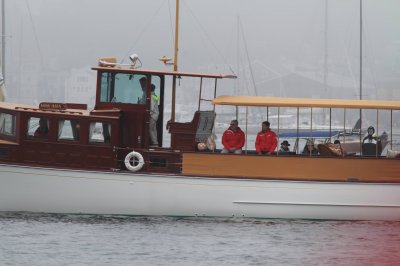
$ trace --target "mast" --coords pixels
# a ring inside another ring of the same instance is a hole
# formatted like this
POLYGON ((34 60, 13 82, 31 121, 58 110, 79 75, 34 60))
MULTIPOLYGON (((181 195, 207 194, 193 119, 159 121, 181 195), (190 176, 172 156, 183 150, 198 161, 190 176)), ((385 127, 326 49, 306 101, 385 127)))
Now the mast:
MULTIPOLYGON (((174 53, 173 70, 176 71, 178 70, 178 44, 179 38, 178 40, 179 34, 179 0, 176 0, 176 11, 175 30, 174 53)), ((171 110, 171 117, 170 121, 173 122, 175 121, 175 110, 176 90, 176 75, 174 75, 173 78, 172 91, 171 110)))
POLYGON ((1 47, 1 59, 0 57, 1 63, 0 84, 0 102, 5 101, 4 89, 5 69, 5 44, 6 38, 5 25, 5 0, 2 0, 1 6, 2 26, 2 34, 1 38, 2 42, 1 47))
MULTIPOLYGON (((325 0, 325 9, 324 28, 324 64, 323 69, 324 67, 323 73, 323 78, 324 94, 326 98, 327 96, 327 83, 328 77, 327 79, 328 71, 328 20, 328 0, 325 0)), ((324 108, 323 111, 322 116, 323 114, 322 122, 325 123, 326 121, 326 111, 324 108)))
POLYGON ((1 45, 2 50, 1 61, 1 67, 3 80, 5 77, 5 45, 6 37, 5 20, 5 0, 2 0, 2 8, 1 6, 2 12, 1 14, 2 18, 2 47, 1 45))
POLYGON ((327 82, 328 64, 328 0, 325 0, 325 20, 324 27, 325 25, 324 34, 324 74, 323 78, 324 86, 324 91, 326 95, 327 89, 327 82))
MULTIPOLYGON (((359 65, 360 70, 359 81, 360 86, 359 90, 360 96, 359 94, 359 99, 362 100, 362 0, 360 0, 360 11, 359 9, 360 17, 360 32, 359 36, 360 38, 359 42, 360 48, 360 62, 359 60, 360 66, 359 65)), ((361 132, 362 124, 362 109, 359 110, 360 128, 360 135, 359 133, 360 139, 359 137, 360 143, 360 155, 362 152, 362 136, 361 132)))
POLYGON ((360 67, 359 65, 360 71, 360 77, 359 75, 360 81, 359 80, 360 85, 360 95, 359 97, 361 101, 362 99, 362 0, 360 0, 360 33, 360 39, 359 43, 360 47, 360 67))

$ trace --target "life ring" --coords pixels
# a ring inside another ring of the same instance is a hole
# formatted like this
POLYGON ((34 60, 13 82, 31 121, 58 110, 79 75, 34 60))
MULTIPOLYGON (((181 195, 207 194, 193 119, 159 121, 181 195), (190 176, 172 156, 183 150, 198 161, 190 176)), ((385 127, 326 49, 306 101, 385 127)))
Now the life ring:
POLYGON ((142 155, 140 153, 133 151, 126 155, 124 162, 127 169, 134 172, 138 171, 142 168, 144 164, 144 160, 142 155))

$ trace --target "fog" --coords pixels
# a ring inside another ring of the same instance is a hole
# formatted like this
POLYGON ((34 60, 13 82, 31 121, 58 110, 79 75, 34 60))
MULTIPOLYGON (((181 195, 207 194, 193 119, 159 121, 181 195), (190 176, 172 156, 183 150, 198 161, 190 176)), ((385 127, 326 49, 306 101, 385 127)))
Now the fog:
MULTIPOLYGON (((212 0, 193 1, 181 0, 179 39, 179 70, 218 73, 237 74, 239 78, 234 81, 221 82, 221 94, 232 93, 300 97, 359 98, 360 56, 360 39, 359 0, 253 0, 249 1, 227 0, 212 0)), ((173 58, 173 29, 175 13, 175 1, 159 0, 145 1, 129 0, 6 0, 6 63, 5 76, 7 100, 30 103, 41 101, 94 101, 95 84, 94 73, 89 68, 96 65, 99 58, 107 56, 115 56, 121 61, 127 62, 128 55, 135 53, 139 55, 144 68, 171 69, 157 60, 164 55, 173 58), (79 89, 85 96, 74 97, 70 80, 74 73, 88 73, 89 88, 79 89)), ((400 100, 400 0, 363 0, 363 64, 363 99, 391 99, 400 100)), ((180 99, 187 102, 194 98, 189 94, 180 99)))

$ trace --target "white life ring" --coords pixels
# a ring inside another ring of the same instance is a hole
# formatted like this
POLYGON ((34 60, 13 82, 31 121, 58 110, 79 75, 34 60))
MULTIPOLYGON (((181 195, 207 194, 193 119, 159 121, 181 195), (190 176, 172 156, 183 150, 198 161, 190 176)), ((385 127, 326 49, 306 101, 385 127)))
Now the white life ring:
POLYGON ((124 162, 127 169, 134 172, 138 171, 142 168, 144 164, 144 160, 142 155, 140 153, 133 151, 126 155, 124 162))

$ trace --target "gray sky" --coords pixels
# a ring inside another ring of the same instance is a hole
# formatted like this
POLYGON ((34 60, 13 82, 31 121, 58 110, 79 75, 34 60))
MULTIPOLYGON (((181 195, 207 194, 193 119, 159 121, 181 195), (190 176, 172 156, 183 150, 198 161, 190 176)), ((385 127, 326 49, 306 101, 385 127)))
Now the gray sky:
MULTIPOLYGON (((181 16, 179 69, 186 71, 230 72, 231 67, 241 78, 242 86, 251 87, 250 75, 243 72, 243 67, 252 61, 255 82, 260 85, 265 80, 289 70, 300 67, 322 73, 324 69, 324 35, 327 28, 327 45, 328 71, 348 77, 354 81, 358 81, 359 69, 359 0, 251 0, 247 1, 229 0, 181 0, 181 16), (325 28, 325 3, 328 3, 328 24, 325 28)), ((45 71, 68 71, 73 68, 96 65, 98 58, 106 56, 116 56, 120 59, 132 53, 138 53, 145 68, 166 69, 158 60, 163 54, 173 58, 173 25, 175 0, 154 0, 148 1, 126 0, 15 0, 7 2, 7 34, 12 36, 7 39, 7 75, 15 75, 26 61, 34 61, 45 71)), ((363 45, 364 53, 364 80, 379 89, 398 83, 400 67, 400 0, 363 0, 364 29, 363 45)))

